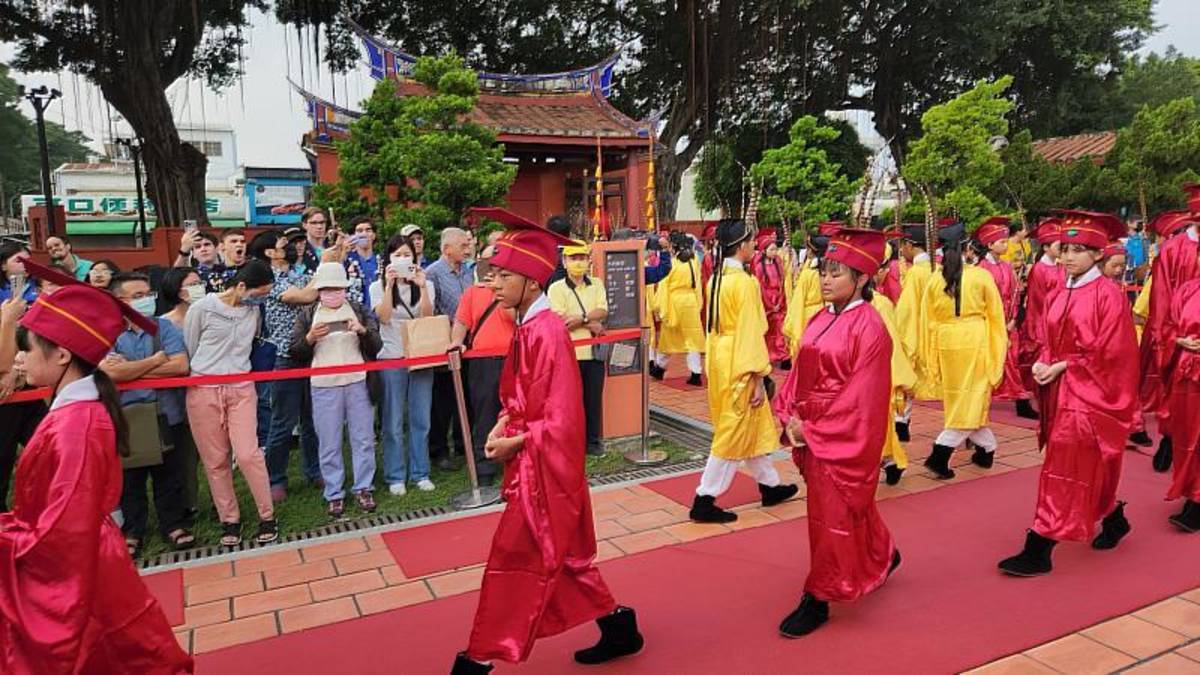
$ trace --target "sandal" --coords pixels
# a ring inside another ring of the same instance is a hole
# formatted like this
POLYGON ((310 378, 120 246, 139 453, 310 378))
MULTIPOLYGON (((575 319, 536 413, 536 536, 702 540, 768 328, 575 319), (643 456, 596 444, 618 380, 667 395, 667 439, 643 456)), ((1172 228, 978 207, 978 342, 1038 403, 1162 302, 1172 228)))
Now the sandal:
POLYGON ((142 543, 140 539, 132 537, 126 537, 125 540, 128 552, 131 558, 136 560, 140 551, 142 543))
POLYGON ((195 545, 196 539, 194 535, 184 528, 179 528, 167 534, 167 538, 174 549, 178 551, 190 548, 195 545))
POLYGON ((261 545, 273 543, 278 540, 279 536, 278 531, 277 521, 273 519, 261 521, 255 541, 261 545))
POLYGON ((356 493, 355 494, 358 507, 363 511, 367 513, 373 513, 377 507, 375 500, 374 502, 372 491, 368 490, 363 490, 356 493))
POLYGON ((223 526, 223 533, 220 539, 220 545, 224 547, 237 547, 241 542, 241 527, 240 523, 225 523, 223 526))

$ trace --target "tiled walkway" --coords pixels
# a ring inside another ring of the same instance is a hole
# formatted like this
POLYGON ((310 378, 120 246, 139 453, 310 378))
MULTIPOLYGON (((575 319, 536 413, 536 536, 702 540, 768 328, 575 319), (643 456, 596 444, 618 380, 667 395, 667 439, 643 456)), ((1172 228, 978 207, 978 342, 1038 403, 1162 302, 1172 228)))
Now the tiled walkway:
MULTIPOLYGON (((181 645, 196 654, 476 590, 482 577, 482 564, 407 579, 378 532, 306 544, 288 544, 270 552, 247 552, 231 560, 184 568, 184 624, 175 628, 181 645)), ((976 671, 989 673, 1110 672, 1134 667, 1132 672, 1200 672, 1200 589, 1183 594, 991 664, 976 671)), ((687 508, 641 485, 595 489, 592 497, 600 561, 661 547, 806 516, 807 505, 803 498, 765 510, 755 505, 738 508, 739 520, 729 526, 693 524, 687 518, 687 508)), ((973 480, 1041 464, 1032 430, 996 423, 994 429, 1001 442, 994 468, 985 472, 969 464, 966 452, 956 455, 957 482, 973 480)), ((912 464, 898 487, 879 485, 880 500, 940 488, 949 483, 932 480, 919 465, 941 424, 940 411, 919 406, 913 411, 913 441, 908 445, 912 464)), ((680 414, 707 420, 703 390, 684 391, 654 382, 651 400, 680 414)), ((798 480, 797 472, 789 462, 777 463, 786 480, 798 480)))

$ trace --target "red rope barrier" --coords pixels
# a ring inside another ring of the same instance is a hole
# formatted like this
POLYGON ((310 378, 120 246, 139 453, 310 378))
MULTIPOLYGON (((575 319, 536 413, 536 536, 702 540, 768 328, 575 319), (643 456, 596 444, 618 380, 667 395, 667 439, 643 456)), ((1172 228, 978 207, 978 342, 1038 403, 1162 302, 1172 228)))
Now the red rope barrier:
MULTIPOLYGON (((117 384, 117 390, 165 389, 171 388, 296 379, 306 377, 352 373, 418 366, 445 365, 448 360, 445 354, 430 356, 380 360, 358 364, 288 369, 234 374, 141 379, 117 384)), ((625 329, 608 333, 602 336, 571 341, 577 347, 618 342, 640 338, 641 329, 625 329)), ((15 392, 2 401, 0 405, 44 399, 51 397, 50 389, 46 387, 15 392)), ((463 359, 471 359, 506 356, 508 349, 470 350, 463 354, 463 359)))

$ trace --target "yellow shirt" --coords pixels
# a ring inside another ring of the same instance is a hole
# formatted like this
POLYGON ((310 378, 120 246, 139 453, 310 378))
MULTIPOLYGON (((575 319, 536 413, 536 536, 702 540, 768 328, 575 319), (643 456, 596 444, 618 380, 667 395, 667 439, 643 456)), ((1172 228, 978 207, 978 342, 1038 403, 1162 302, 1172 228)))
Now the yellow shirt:
MULTIPOLYGON (((552 283, 547 292, 551 308, 557 314, 562 317, 582 317, 586 324, 586 315, 596 309, 608 310, 605 286, 596 280, 585 277, 585 282, 577 286, 569 285, 570 279, 563 279, 552 283)), ((570 332, 571 340, 590 339, 592 335, 586 326, 581 326, 570 332)), ((591 360, 593 356, 592 346, 576 347, 577 360, 591 360)))
MULTIPOLYGON (((1144 281, 1143 286, 1136 299, 1132 309, 1134 315, 1141 318, 1144 322, 1149 319, 1150 309, 1150 299, 1151 285, 1153 277, 1149 275, 1144 281)), ((1142 324, 1135 324, 1136 332, 1139 344, 1140 344, 1144 328, 1144 323, 1142 324)))

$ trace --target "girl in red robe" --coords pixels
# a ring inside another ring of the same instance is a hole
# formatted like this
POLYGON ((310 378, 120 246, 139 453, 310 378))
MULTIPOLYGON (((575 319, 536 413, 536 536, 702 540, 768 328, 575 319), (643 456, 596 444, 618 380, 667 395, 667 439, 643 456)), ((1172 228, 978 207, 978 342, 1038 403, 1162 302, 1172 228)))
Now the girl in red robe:
POLYGON ((979 260, 978 266, 990 273, 995 281, 1002 299, 1008 335, 1008 347, 1001 384, 993 391, 992 396, 995 400, 1015 400, 1017 416, 1037 420, 1038 414, 1031 404, 1032 394, 1025 388, 1018 365, 1019 339, 1017 321, 1021 300, 1021 288, 1011 265, 1001 258, 1008 248, 1010 225, 1009 217, 995 217, 987 220, 976 230, 975 237, 987 250, 979 260))
POLYGON ((118 507, 122 486, 120 454, 128 454, 126 425, 114 384, 98 367, 130 320, 152 334, 158 327, 110 295, 36 264, 26 263, 32 275, 64 286, 52 296, 41 296, 20 321, 20 338, 29 383, 48 387, 55 393, 50 409, 27 444, 16 469, 12 512, 0 513, 0 673, 188 673, 193 669, 192 659, 181 650, 160 607, 136 573, 120 530, 109 515, 118 507))
POLYGON ((833 235, 822 265, 821 286, 823 299, 832 305, 816 314, 805 328, 794 368, 776 399, 776 410, 786 430, 784 435, 808 487, 808 520, 811 568, 799 606, 780 623, 780 634, 794 638, 809 634, 828 620, 829 602, 851 602, 880 587, 900 562, 900 555, 874 504, 881 457, 890 419, 880 412, 889 409, 891 390, 891 352, 894 347, 882 318, 869 303, 869 281, 883 262, 885 240, 882 232, 845 228, 833 235))
POLYGON ((1168 499, 1186 498, 1181 512, 1169 518, 1170 522, 1186 532, 1200 532, 1200 413, 1200 347, 1200 279, 1194 279, 1185 283, 1176 290, 1168 318, 1163 324, 1162 340, 1175 345, 1167 363, 1172 377, 1169 388, 1174 460, 1173 480, 1167 495, 1168 499))
POLYGON ((782 328, 787 311, 787 295, 785 287, 785 275, 787 271, 781 263, 778 255, 779 247, 776 231, 772 229, 767 229, 760 232, 756 238, 758 252, 752 260, 751 268, 760 285, 763 303, 767 318, 768 330, 765 336, 770 362, 780 364, 783 370, 790 368, 790 357, 787 340, 782 328))
POLYGON ((1137 410, 1137 371, 1128 366, 1137 358, 1137 342, 1128 302, 1119 286, 1104 278, 1098 264, 1107 241, 1124 233, 1124 223, 1114 215, 1066 210, 1062 227, 1062 264, 1068 276, 1064 289, 1053 299, 1045 318, 1043 352, 1031 370, 1039 385, 1042 417, 1038 438, 1045 450, 1034 522, 1022 552, 999 563, 1000 570, 1013 576, 1034 576, 1051 572, 1051 551, 1058 541, 1091 541, 1096 550, 1112 549, 1131 529, 1123 511, 1124 503, 1116 500, 1125 443, 1137 410), (1100 534, 1095 534, 1097 522, 1103 520, 1100 534))
POLYGON ((602 633, 598 645, 574 653, 576 662, 593 665, 638 652, 644 644, 632 608, 618 606, 595 566, 596 545, 585 465, 586 443, 581 381, 573 347, 562 319, 552 312, 544 290, 555 269, 556 247, 573 243, 513 214, 490 208, 489 218, 502 221, 509 229, 495 244, 493 289, 502 307, 516 310, 518 326, 500 378, 502 412, 486 443, 487 458, 506 464, 503 489, 506 505, 493 540, 485 570, 474 625, 466 651, 458 654, 451 675, 483 674, 492 670, 491 659, 517 663, 527 660, 537 639, 552 636, 595 619, 602 633))

